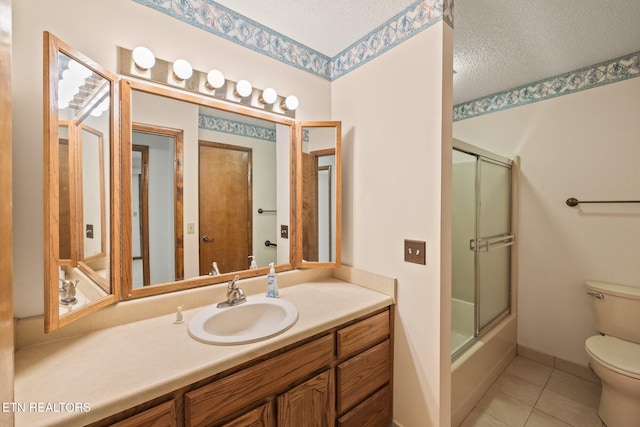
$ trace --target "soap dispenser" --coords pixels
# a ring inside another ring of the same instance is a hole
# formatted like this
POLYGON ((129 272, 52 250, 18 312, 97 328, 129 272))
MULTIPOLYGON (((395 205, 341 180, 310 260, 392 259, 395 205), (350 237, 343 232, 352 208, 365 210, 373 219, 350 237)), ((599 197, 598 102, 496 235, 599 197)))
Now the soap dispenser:
POLYGON ((258 267, 257 262, 255 260, 255 256, 252 255, 252 256, 247 257, 251 259, 250 268, 251 269, 257 269, 258 267))
POLYGON ((274 263, 269 263, 270 269, 267 278, 268 279, 266 296, 273 298, 279 298, 279 293, 277 283, 277 277, 275 272, 274 263))

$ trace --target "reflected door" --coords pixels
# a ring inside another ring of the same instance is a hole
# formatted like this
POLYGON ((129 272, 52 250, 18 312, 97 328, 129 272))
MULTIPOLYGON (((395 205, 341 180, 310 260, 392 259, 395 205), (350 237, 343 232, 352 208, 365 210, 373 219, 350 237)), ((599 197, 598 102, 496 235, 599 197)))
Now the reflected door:
POLYGON ((217 262, 220 273, 224 273, 244 270, 249 268, 249 257, 252 253, 252 216, 251 149, 248 148, 203 141, 199 141, 199 219, 200 241, 199 245, 200 275, 207 275, 212 269, 212 263, 217 262))
POLYGON ((146 124, 134 124, 132 136, 132 283, 134 288, 181 280, 184 275, 183 208, 183 175, 182 171, 183 145, 183 131, 146 124))

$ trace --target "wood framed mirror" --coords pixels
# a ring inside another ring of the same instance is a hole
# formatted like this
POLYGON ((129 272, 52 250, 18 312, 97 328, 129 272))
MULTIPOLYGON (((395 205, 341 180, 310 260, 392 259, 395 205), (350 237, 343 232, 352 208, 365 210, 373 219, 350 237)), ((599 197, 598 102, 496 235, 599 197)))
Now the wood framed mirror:
POLYGON ((295 120, 199 95, 136 80, 122 79, 121 84, 122 113, 123 227, 122 278, 124 299, 158 294, 228 281, 237 274, 242 278, 268 274, 270 261, 276 264, 276 271, 292 270, 295 240, 279 231, 284 227, 293 235, 296 229, 289 216, 295 176, 291 160, 294 156, 295 120), (160 139, 145 142, 138 134, 141 128, 146 130, 147 135, 155 133, 151 129, 169 129, 180 134, 180 150, 168 149, 164 161, 150 151, 160 151, 160 139), (144 166, 143 154, 135 154, 141 145, 149 148, 147 181, 146 212, 140 206, 144 166), (161 194, 151 195, 154 185, 166 191, 161 194), (253 256, 258 268, 250 269, 253 256))
POLYGON ((297 175, 296 196, 297 245, 296 265, 301 268, 326 267, 338 267, 341 263, 341 213, 342 209, 341 170, 341 121, 320 121, 318 122, 301 122, 297 124, 297 136, 298 146, 296 162, 299 170, 297 175))
POLYGON ((119 117, 118 102, 118 77, 48 32, 44 32, 44 215, 45 237, 44 247, 45 332, 51 332, 119 299, 120 283, 120 250, 114 243, 120 228, 119 117))

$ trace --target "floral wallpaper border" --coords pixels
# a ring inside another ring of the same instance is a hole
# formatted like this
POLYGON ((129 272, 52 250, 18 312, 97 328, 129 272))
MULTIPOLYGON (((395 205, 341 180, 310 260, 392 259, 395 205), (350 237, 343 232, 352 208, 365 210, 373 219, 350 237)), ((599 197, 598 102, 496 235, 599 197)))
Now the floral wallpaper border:
POLYGON ((200 114, 198 120, 198 126, 200 129, 204 129, 237 135, 252 138, 259 139, 272 142, 276 142, 276 130, 261 126, 249 124, 233 120, 204 114, 200 114))
POLYGON ((454 0, 430 0, 416 1, 407 8, 332 58, 325 55, 211 0, 132 0, 135 2, 159 11, 194 26, 295 67, 332 81, 346 74, 443 19, 453 28, 453 9, 454 0))
POLYGON ((532 103, 597 87, 640 76, 640 52, 634 53, 542 80, 459 104, 454 106, 453 120, 457 121, 532 103))

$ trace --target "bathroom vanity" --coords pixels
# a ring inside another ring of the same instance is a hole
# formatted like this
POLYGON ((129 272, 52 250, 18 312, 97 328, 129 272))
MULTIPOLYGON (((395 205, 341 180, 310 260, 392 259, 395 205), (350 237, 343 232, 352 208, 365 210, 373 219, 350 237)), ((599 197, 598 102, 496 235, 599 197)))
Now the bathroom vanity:
MULTIPOLYGON (((19 349, 16 353, 16 402, 51 402, 83 404, 89 411, 31 412, 16 413, 16 426, 57 425, 118 425, 123 426, 160 425, 291 426, 302 425, 300 420, 321 420, 318 425, 358 426, 363 425, 387 426, 391 419, 394 280, 342 267, 336 270, 293 271, 280 275, 281 298, 294 304, 299 312, 299 319, 293 327, 278 336, 255 343, 227 346, 205 344, 192 339, 187 331, 189 321, 200 308, 195 301, 213 303, 223 299, 224 284, 117 304, 113 309, 128 310, 142 316, 152 305, 166 314, 141 319, 129 318, 125 324, 99 325, 100 319, 78 325, 75 331, 60 330, 60 336, 29 337, 30 325, 18 326, 18 333, 28 335, 19 339, 19 349), (184 323, 174 325, 175 315, 170 308, 185 304, 184 323)), ((264 277, 240 281, 248 295, 264 292, 264 277)))

